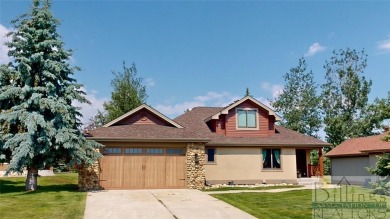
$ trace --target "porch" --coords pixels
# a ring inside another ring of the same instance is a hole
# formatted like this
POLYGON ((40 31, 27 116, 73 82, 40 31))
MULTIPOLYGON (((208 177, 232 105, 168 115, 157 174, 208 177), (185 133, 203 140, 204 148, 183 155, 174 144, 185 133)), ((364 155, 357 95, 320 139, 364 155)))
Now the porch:
POLYGON ((314 149, 307 148, 303 149, 296 149, 296 160, 297 178, 323 177, 323 171, 323 159, 322 148, 314 149), (311 157, 311 151, 319 153, 318 154, 318 159, 314 158, 311 157))

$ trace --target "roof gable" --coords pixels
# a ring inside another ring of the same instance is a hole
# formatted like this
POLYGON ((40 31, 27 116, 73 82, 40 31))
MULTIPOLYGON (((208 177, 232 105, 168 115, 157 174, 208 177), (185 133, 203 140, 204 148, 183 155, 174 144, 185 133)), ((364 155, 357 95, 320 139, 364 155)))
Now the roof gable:
POLYGON ((130 111, 114 120, 104 125, 103 127, 108 127, 122 124, 121 122, 126 120, 133 116, 134 115, 144 110, 146 110, 150 112, 156 118, 161 120, 166 123, 171 125, 174 127, 179 128, 183 128, 183 127, 174 121, 170 119, 164 115, 153 108, 145 104, 142 104, 142 105, 130 111))
POLYGON ((206 122, 213 119, 218 119, 220 115, 224 114, 226 115, 232 109, 233 109, 242 103, 248 100, 252 101, 254 103, 268 112, 268 115, 272 115, 275 116, 275 121, 279 121, 283 119, 278 115, 277 116, 276 112, 264 104, 262 103, 250 96, 247 96, 235 102, 224 108, 220 111, 213 115, 207 118, 205 121, 206 122))

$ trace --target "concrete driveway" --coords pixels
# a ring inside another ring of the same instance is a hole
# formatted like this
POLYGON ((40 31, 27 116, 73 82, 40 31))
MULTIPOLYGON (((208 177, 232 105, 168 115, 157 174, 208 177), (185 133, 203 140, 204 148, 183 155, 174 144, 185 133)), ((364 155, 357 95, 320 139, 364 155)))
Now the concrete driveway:
POLYGON ((106 190, 95 192, 89 192, 87 196, 84 219, 108 218, 112 219, 133 218, 147 218, 172 219, 176 218, 183 219, 189 219, 194 218, 198 219, 209 218, 216 219, 220 218, 226 219, 230 218, 253 219, 254 217, 234 207, 197 190, 188 190, 184 189, 170 190, 167 189, 163 190, 106 190))

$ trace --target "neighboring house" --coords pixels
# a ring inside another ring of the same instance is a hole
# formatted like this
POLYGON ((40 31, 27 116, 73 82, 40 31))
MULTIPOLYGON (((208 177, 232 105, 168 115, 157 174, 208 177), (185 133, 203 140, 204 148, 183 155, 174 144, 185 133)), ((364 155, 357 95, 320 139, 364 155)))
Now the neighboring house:
MULTIPOLYGON (((27 176, 27 170, 25 169, 22 173, 14 172, 9 172, 6 176, 6 171, 8 167, 8 163, 0 163, 0 177, 6 177, 23 176, 27 176)), ((49 169, 42 170, 38 170, 38 175, 41 176, 50 176, 54 175, 53 170, 53 168, 47 168, 49 169)))
POLYGON ((325 156, 329 157, 331 161, 331 173, 332 183, 337 184, 344 176, 351 184, 368 186, 370 182, 377 181, 377 176, 373 175, 368 172, 367 167, 375 167, 377 161, 377 157, 390 152, 390 142, 386 142, 381 140, 386 134, 372 136, 356 138, 346 140, 326 154, 325 156))
POLYGON ((93 189, 99 187, 106 189, 147 188, 203 188, 205 184, 218 184, 222 183, 239 184, 272 183, 297 183, 297 171, 302 176, 313 175, 310 170, 310 151, 314 149, 319 151, 321 155, 321 148, 330 145, 322 141, 276 125, 275 122, 282 120, 273 110, 251 97, 247 96, 225 107, 197 107, 172 120, 149 106, 142 105, 100 128, 87 132, 88 139, 97 141, 107 146, 101 151, 104 156, 93 168, 80 172, 80 189, 93 189))

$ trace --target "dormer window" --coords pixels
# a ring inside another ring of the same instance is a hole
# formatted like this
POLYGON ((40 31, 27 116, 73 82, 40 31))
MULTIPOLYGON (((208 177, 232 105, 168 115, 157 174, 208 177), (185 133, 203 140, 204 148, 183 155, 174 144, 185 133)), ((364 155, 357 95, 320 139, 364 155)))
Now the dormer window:
POLYGON ((247 108, 243 109, 237 109, 237 128, 242 129, 254 129, 258 128, 257 123, 258 125, 257 118, 257 109, 247 108))

